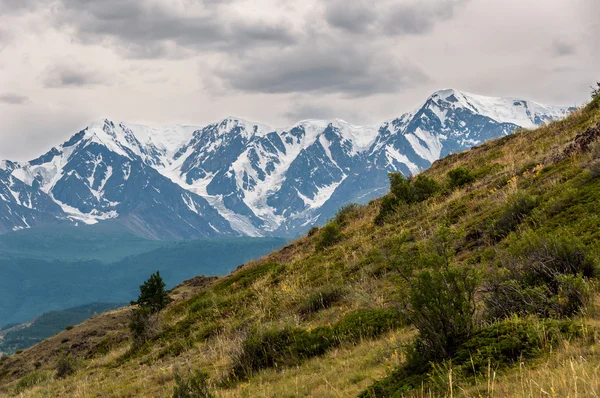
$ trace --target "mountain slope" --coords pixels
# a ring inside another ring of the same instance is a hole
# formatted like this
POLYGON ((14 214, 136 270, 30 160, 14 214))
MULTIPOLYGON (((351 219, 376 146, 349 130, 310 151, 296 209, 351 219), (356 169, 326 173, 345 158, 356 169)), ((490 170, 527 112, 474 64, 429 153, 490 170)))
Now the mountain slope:
POLYGON ((0 234, 21 229, 29 228, 48 223, 67 223, 67 216, 59 206, 48 195, 36 188, 28 185, 11 175, 13 165, 8 163, 0 164, 0 234))
MULTIPOLYGON (((329 219, 341 205, 351 202, 365 203, 387 191, 387 172, 398 171, 406 175, 414 175, 428 168, 434 161, 451 153, 458 152, 491 139, 509 134, 520 127, 531 128, 567 115, 571 109, 547 106, 520 99, 484 97, 449 89, 434 93, 417 109, 378 126, 355 126, 342 120, 304 120, 288 128, 278 129, 232 117, 204 127, 184 126, 154 128, 105 120, 93 124, 39 158, 25 163, 7 163, 6 170, 41 197, 50 196, 74 222, 92 223, 114 218, 141 236, 157 239, 190 239, 200 237, 241 235, 256 236, 295 236, 329 219)), ((21 208, 18 216, 4 216, 5 230, 26 227, 33 216, 21 208)), ((53 222, 57 216, 36 208, 46 217, 35 224, 53 222)))
POLYGON ((77 325, 95 315, 118 308, 123 306, 123 304, 99 303, 95 303, 62 310, 45 313, 30 322, 24 324, 16 325, 0 331, 0 352, 9 353, 28 348, 72 326, 77 325))
POLYGON ((111 122, 106 121, 83 130, 64 143, 39 158, 23 164, 15 164, 12 175, 52 197, 73 220, 91 224, 103 220, 115 218, 141 236, 156 239, 186 239, 216 236, 231 236, 233 232, 228 223, 201 197, 185 190, 160 174, 151 166, 161 164, 168 150, 158 148, 150 142, 144 145, 134 136, 132 130, 124 126, 116 126, 111 122))
POLYGON ((497 139, 435 162, 423 175, 438 182, 432 196, 411 204, 393 202, 392 194, 363 206, 343 209, 330 224, 209 284, 183 283, 171 293, 175 301, 161 314, 163 330, 138 350, 130 350, 127 325, 128 308, 100 316, 9 358, 0 365, 0 391, 6 395, 41 396, 74 395, 80 390, 94 396, 171 396, 176 376, 189 377, 188 369, 208 373, 207 387, 220 397, 339 396, 433 396, 531 396, 550 392, 556 396, 593 396, 600 386, 595 372, 599 364, 597 353, 598 298, 595 287, 600 258, 597 248, 600 241, 600 97, 562 121, 497 139), (434 368, 410 369, 411 345, 423 332, 415 314, 421 302, 431 306, 431 318, 458 310, 438 306, 456 297, 448 286, 461 285, 462 278, 438 280, 439 275, 477 275, 469 300, 474 300, 475 315, 465 308, 476 329, 468 336, 461 335, 460 355, 437 361, 434 368), (489 309, 490 283, 514 270, 515 264, 547 271, 556 262, 567 271, 582 264, 590 267, 588 276, 562 274, 556 283, 574 288, 553 290, 542 278, 507 280, 508 291, 529 292, 536 301, 554 297, 550 307, 576 302, 580 293, 589 298, 582 312, 553 313, 554 320, 526 312, 479 322, 489 309), (62 379, 53 378, 58 355, 65 350, 82 359, 74 374, 62 379), (456 185, 456 175, 464 175, 466 169, 471 177, 456 185), (399 385, 399 389, 381 393, 381 387, 399 385))

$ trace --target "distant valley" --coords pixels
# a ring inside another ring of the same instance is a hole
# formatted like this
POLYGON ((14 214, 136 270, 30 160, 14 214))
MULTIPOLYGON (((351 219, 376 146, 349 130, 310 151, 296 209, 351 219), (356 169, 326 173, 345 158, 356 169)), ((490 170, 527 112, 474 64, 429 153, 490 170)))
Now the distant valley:
POLYGON ((170 288, 185 279, 198 275, 224 275, 249 260, 258 258, 284 245, 286 239, 276 238, 209 238, 185 241, 156 241, 139 238, 117 223, 110 222, 76 228, 70 225, 56 226, 51 230, 43 228, 13 232, 0 236, 0 327, 8 324, 28 322, 46 312, 68 308, 96 302, 117 302, 126 303, 135 298, 138 287, 152 272, 160 271, 170 288))

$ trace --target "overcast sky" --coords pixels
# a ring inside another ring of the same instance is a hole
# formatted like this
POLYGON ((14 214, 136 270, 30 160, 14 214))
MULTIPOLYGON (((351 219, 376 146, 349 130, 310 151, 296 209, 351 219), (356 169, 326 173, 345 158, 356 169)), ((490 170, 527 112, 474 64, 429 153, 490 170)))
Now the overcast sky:
POLYGON ((148 0, 0 0, 0 159, 27 160, 39 155, 98 118, 158 125, 178 123, 204 125, 232 115, 276 127, 285 126, 307 118, 341 118, 356 124, 380 123, 414 108, 435 90, 450 87, 474 93, 493 96, 515 96, 555 105, 581 104, 589 98, 589 86, 600 79, 600 0, 148 0))

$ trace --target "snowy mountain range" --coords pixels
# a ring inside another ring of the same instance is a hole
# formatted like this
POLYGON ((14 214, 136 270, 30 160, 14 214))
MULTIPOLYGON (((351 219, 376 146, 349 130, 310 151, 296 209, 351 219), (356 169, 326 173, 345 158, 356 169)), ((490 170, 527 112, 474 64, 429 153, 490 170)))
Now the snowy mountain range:
POLYGON ((331 217, 341 205, 350 202, 364 203, 388 191, 387 172, 395 171, 414 175, 430 166, 434 161, 451 153, 462 151, 490 139, 509 134, 519 127, 532 128, 548 121, 566 116, 573 108, 547 106, 520 99, 483 97, 450 89, 435 92, 418 109, 377 126, 355 126, 342 120, 304 120, 288 128, 278 129, 232 117, 204 127, 178 126, 159 128, 103 120, 92 124, 40 157, 28 162, 0 161, 0 233, 54 223, 90 224, 113 218, 138 235, 155 239, 190 239, 200 237, 245 235, 293 237, 331 217))

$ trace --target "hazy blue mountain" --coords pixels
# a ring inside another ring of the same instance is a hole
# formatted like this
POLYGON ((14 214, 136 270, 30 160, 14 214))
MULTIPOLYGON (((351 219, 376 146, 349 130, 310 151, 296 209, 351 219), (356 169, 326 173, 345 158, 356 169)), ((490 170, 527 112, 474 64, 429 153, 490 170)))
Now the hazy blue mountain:
POLYGON ((139 285, 153 272, 159 270, 169 287, 196 275, 224 275, 251 259, 258 258, 282 246, 286 240, 279 238, 211 238, 182 241, 160 241, 144 240, 132 234, 117 223, 105 225, 100 224, 82 229, 71 226, 56 228, 56 235, 42 228, 13 232, 0 237, 0 326, 12 323, 24 323, 45 312, 63 309, 94 302, 128 302, 136 297, 139 285), (76 233, 80 233, 79 238, 73 238, 76 233))
POLYGON ((94 303, 58 311, 53 311, 45 313, 29 322, 22 324, 12 325, 0 331, 0 353, 13 353, 18 350, 26 349, 55 334, 62 331, 67 327, 76 325, 90 318, 95 314, 101 313, 121 307, 127 304, 103 303, 94 303))
POLYGON ((433 93, 419 108, 376 126, 356 126, 341 120, 304 120, 288 128, 278 129, 232 117, 204 127, 180 126, 154 128, 105 120, 92 124, 38 159, 22 163, 5 161, 0 166, 0 233, 16 229, 62 223, 89 224, 114 220, 141 237, 164 240, 232 236, 296 236, 316 224, 325 222, 342 205, 351 201, 363 203, 384 193, 388 189, 387 172, 396 171, 406 175, 419 173, 441 157, 470 148, 487 140, 509 134, 518 128, 532 128, 553 119, 562 118, 572 109, 542 105, 521 99, 485 97, 449 89, 433 93))

